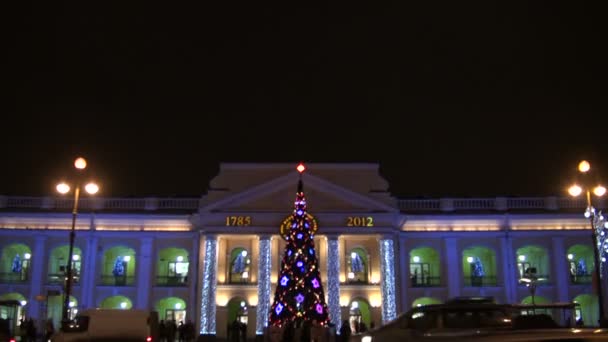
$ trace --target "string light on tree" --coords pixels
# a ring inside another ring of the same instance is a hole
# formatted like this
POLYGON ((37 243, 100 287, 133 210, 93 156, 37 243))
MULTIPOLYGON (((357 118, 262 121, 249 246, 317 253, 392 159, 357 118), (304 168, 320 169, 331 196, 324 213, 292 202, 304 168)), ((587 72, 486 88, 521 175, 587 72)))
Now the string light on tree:
POLYGON ((306 201, 303 190, 302 173, 307 169, 301 162, 296 168, 300 173, 293 214, 290 220, 287 219, 281 232, 287 243, 281 265, 281 270, 278 278, 279 282, 275 292, 274 302, 271 307, 269 321, 270 325, 280 327, 293 322, 316 321, 321 325, 326 326, 329 322, 329 317, 314 246, 314 237, 317 227, 313 217, 306 212, 306 201))

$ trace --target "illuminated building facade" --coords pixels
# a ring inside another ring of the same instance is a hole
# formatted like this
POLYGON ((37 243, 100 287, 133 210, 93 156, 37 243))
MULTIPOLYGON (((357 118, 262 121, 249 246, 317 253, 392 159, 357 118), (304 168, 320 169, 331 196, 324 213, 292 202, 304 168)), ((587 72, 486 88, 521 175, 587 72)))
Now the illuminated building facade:
MULTIPOLYGON (((578 301, 581 305, 580 316, 587 322, 597 322, 597 300, 591 285, 594 264, 591 235, 587 220, 583 217, 584 199, 559 198, 399 199, 389 194, 389 184, 380 176, 378 164, 309 164, 303 179, 309 213, 313 215, 319 227, 315 239, 321 277, 332 322, 339 325, 346 320, 379 325, 413 306, 444 301, 455 296, 492 296, 501 303, 531 303, 531 293, 522 280, 534 276, 538 283, 534 299, 536 303, 578 301)), ((74 283, 70 304, 73 313, 89 307, 144 308, 158 311, 162 320, 192 320, 201 333, 225 337, 230 323, 236 320, 246 323, 249 337, 262 333, 267 324, 269 308, 276 285, 285 243, 278 231, 292 213, 294 196, 299 175, 292 164, 249 164, 221 163, 219 174, 211 181, 208 193, 200 198, 82 198, 80 204, 73 261, 74 283)), ((71 199, 0 196, 0 299, 23 300, 22 312, 40 322, 50 316, 58 324, 60 320, 72 203, 71 199)))

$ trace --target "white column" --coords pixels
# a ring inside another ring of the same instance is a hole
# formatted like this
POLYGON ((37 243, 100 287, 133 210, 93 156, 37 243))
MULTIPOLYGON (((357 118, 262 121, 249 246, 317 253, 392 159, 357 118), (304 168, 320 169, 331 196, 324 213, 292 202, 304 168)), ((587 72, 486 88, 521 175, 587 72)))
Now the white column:
POLYGON ((207 235, 205 239, 204 256, 202 278, 201 303, 201 322, 200 333, 205 335, 209 334, 213 335, 216 334, 216 295, 217 279, 216 275, 217 261, 217 237, 214 235, 207 235))
POLYGON ((516 272, 514 266, 515 256, 513 252, 513 247, 512 240, 507 234, 505 238, 500 241, 501 245, 503 262, 502 261, 503 275, 503 280, 505 293, 506 303, 516 303, 516 295, 518 283, 518 279, 516 279, 516 272))
POLYGON ((552 255, 551 255, 553 262, 551 276, 551 281, 557 290, 557 300, 560 302, 569 302, 573 299, 570 299, 568 291, 570 284, 568 263, 566 263, 567 255, 564 245, 564 241, 563 237, 552 237, 552 255))
POLYGON ((258 278, 258 302, 256 310, 256 335, 260 335, 264 334, 264 330, 268 325, 268 315, 270 307, 271 293, 270 295, 271 287, 271 276, 270 278, 272 264, 271 261, 271 243, 269 235, 263 235, 259 237, 258 245, 259 243, 258 278))
POLYGON ((405 247, 405 241, 400 240, 399 257, 400 295, 401 299, 399 311, 404 312, 409 309, 409 298, 407 289, 411 286, 410 278, 410 268, 409 251, 405 247))
MULTIPOLYGON (((198 283, 193 277, 199 274, 198 269, 199 262, 200 238, 198 234, 192 236, 193 239, 191 252, 188 257, 189 264, 188 273, 188 284, 189 290, 188 303, 196 303, 198 298, 197 293, 197 289, 196 284, 198 283)), ((192 306, 187 304, 187 317, 194 317, 198 314, 196 305, 192 306)))
POLYGON ((96 284, 96 279, 98 275, 97 270, 97 261, 98 237, 88 237, 86 247, 83 253, 82 258, 83 258, 81 266, 81 279, 80 279, 82 288, 81 293, 82 297, 78 304, 80 308, 92 308, 96 307, 95 298, 94 296, 96 284))
POLYGON ((30 262, 31 268, 29 271, 30 277, 30 292, 27 306, 29 315, 38 319, 45 313, 40 312, 40 307, 39 302, 35 299, 39 295, 45 295, 42 292, 42 284, 46 283, 45 274, 46 265, 44 264, 48 261, 44 256, 46 237, 44 236, 36 236, 35 242, 30 262))
POLYGON ((328 306, 330 319, 336 326, 336 331, 339 331, 342 320, 341 318, 340 297, 340 258, 341 252, 340 252, 338 236, 335 235, 328 236, 326 265, 327 273, 327 281, 328 287, 327 291, 328 295, 328 306))
POLYGON ((153 239, 149 237, 141 239, 139 254, 137 257, 137 292, 136 307, 139 309, 149 309, 150 285, 155 283, 152 279, 151 271, 154 264, 155 264, 152 259, 153 239))
POLYGON ((380 253, 381 284, 382 304, 382 318, 383 324, 396 318, 395 271, 394 239, 387 237, 382 237, 380 240, 380 247, 379 245, 380 253))
POLYGON ((445 238, 445 244, 447 263, 447 274, 448 298, 452 298, 460 295, 460 291, 463 277, 461 269, 462 258, 459 255, 457 245, 457 238, 445 238))

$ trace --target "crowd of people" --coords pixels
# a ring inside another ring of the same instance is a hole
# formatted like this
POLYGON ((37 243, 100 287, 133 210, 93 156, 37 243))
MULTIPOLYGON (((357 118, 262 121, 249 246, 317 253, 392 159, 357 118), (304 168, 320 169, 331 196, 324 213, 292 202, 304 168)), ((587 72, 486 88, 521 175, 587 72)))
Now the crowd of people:
POLYGON ((231 342, 243 342, 247 341, 247 324, 246 324, 235 319, 229 326, 228 329, 228 341, 231 342))
POLYGON ((368 330, 364 323, 358 322, 351 328, 352 324, 346 319, 342 324, 338 334, 336 334, 335 325, 331 323, 327 326, 320 325, 315 319, 311 321, 299 321, 293 322, 282 327, 276 326, 270 326, 268 332, 270 342, 327 342, 332 341, 343 342, 347 342, 352 334, 359 334, 368 330))
POLYGON ((161 320, 159 323, 159 336, 160 342, 188 342, 195 341, 197 335, 195 331, 196 330, 194 324, 191 320, 187 320, 185 324, 182 320, 178 324, 173 320, 161 320))

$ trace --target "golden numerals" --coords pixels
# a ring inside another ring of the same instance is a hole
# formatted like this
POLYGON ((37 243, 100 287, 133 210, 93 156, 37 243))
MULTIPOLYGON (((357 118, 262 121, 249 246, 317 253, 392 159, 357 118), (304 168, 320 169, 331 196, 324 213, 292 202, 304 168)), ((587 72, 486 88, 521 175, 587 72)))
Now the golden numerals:
POLYGON ((227 216, 226 219, 226 226, 250 226, 252 222, 251 216, 227 216))
POLYGON ((347 219, 347 226, 352 227, 372 227, 374 226, 373 221, 373 217, 369 216, 365 217, 361 216, 348 216, 347 219))

